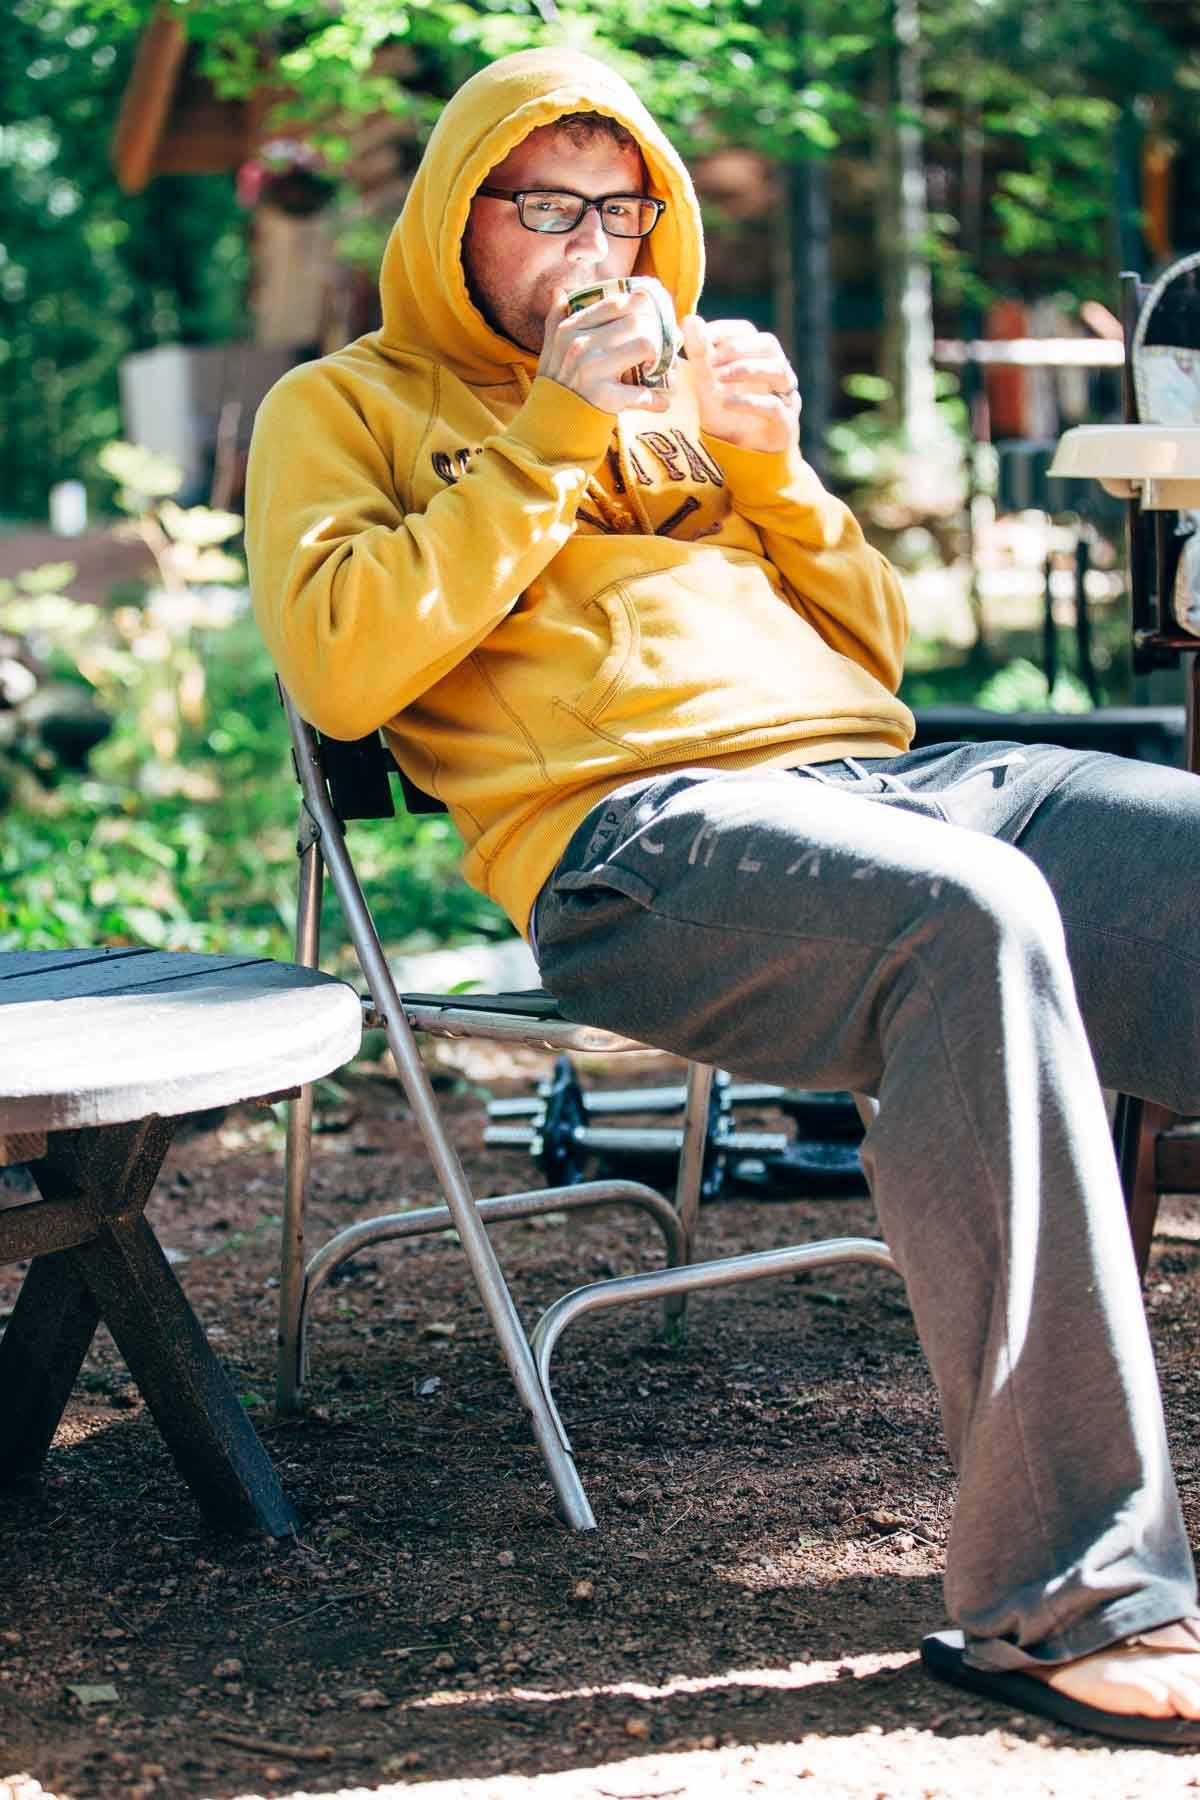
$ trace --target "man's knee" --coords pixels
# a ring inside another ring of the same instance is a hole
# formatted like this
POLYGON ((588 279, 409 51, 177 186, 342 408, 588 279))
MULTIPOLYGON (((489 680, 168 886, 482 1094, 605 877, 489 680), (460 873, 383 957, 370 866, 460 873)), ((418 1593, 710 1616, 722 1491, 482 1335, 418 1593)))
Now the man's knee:
POLYGON ((970 947, 992 949, 1011 948, 1027 956, 1065 958, 1064 927, 1055 896, 1039 868, 1023 852, 1006 843, 980 836, 964 859, 935 878, 936 895, 931 914, 934 929, 955 959, 970 947))

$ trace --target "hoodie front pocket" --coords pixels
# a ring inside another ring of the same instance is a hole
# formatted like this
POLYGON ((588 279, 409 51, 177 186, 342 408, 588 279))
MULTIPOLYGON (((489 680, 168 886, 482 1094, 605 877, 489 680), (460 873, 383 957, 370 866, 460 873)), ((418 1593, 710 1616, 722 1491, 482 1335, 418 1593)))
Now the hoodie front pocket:
POLYGON ((593 676, 569 709, 587 724, 594 724, 618 695, 639 655, 641 644, 641 627, 636 607, 622 587, 615 587, 600 594, 587 603, 586 612, 599 614, 608 634, 609 646, 593 676))
POLYGON ((723 558, 664 570, 610 586, 587 604, 601 610, 610 642, 590 680, 573 700, 564 692, 559 706, 579 723, 609 741, 619 740, 637 755, 655 755, 665 743, 754 730, 771 730, 815 708, 819 717, 836 699, 833 658, 814 633, 754 566, 723 558))

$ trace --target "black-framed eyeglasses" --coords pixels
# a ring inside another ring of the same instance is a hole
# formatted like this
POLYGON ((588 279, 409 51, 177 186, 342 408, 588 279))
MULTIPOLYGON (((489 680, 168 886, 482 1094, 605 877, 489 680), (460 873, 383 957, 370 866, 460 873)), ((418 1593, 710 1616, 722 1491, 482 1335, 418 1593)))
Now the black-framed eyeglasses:
POLYGON ((615 194, 592 198, 567 190, 508 190, 485 184, 476 191, 481 195, 506 200, 516 205, 521 226, 538 233, 563 234, 576 228, 590 208, 596 208, 604 232, 613 237, 640 238, 649 235, 666 209, 666 202, 653 197, 635 194, 615 194))

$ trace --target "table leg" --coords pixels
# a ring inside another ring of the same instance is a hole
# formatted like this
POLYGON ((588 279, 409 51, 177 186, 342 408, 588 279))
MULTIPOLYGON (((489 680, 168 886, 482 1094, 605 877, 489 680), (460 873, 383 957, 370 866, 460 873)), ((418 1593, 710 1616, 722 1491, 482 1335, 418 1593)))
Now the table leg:
MULTIPOLYGON (((44 1200, 78 1205, 87 1240, 51 1255, 38 1256, 36 1239, 29 1245, 35 1259, 0 1345, 0 1393, 23 1392, 9 1377, 19 1374, 40 1391, 16 1410, 7 1406, 0 1449, 13 1442, 28 1472, 45 1452, 99 1317, 107 1324, 179 1468, 210 1524, 219 1529, 287 1536, 298 1522, 269 1459, 200 1325, 153 1232, 142 1215, 173 1133, 172 1121, 153 1118, 142 1123, 50 1134, 47 1156, 29 1166, 44 1200)), ((30 1232, 36 1232, 36 1209, 30 1208, 30 1232)))
POLYGON ((152 1230, 140 1213, 125 1213, 105 1219, 95 1240, 68 1253, 75 1260, 179 1468, 192 1489, 206 1519, 214 1528, 242 1532, 262 1531, 278 1538, 292 1533, 298 1522, 270 1461, 225 1372, 215 1356, 152 1230))
POLYGON ((5 1398, 0 1423, 0 1486, 6 1487, 36 1473, 42 1465, 99 1321, 99 1309, 91 1290, 66 1250, 37 1257, 31 1265, 0 1343, 0 1392, 5 1398))

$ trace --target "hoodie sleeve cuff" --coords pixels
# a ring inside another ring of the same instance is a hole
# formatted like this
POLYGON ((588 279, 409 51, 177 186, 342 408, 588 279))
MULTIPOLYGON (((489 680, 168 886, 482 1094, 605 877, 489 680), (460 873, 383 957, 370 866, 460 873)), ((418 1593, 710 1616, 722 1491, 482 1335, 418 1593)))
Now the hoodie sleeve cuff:
POLYGON ((520 441, 545 463, 564 463, 596 469, 608 449, 616 423, 615 415, 597 408, 571 390, 547 377, 537 377, 527 398, 508 428, 508 435, 520 441))
POLYGON ((708 434, 702 434, 702 441, 723 469, 732 492, 747 502, 775 503, 784 495, 793 504, 816 506, 827 500, 828 495, 815 472, 802 456, 797 446, 777 453, 750 450, 708 434))

